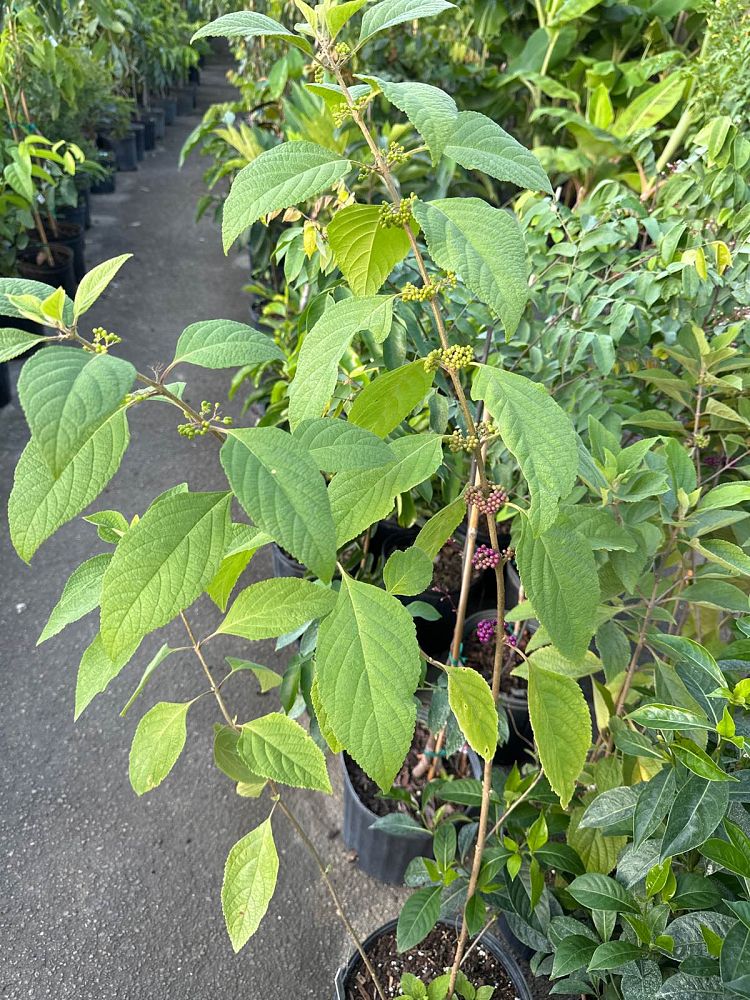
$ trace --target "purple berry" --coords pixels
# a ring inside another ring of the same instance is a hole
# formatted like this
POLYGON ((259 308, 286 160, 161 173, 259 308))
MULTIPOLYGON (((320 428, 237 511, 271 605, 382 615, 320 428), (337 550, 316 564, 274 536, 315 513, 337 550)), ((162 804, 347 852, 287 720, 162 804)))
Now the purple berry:
POLYGON ((492 641, 495 635, 497 623, 497 619, 483 619, 477 624, 476 631, 477 638, 482 644, 486 644, 492 641))
POLYGON ((472 562, 475 568, 481 570, 494 569, 500 561, 500 553, 488 546, 480 545, 475 551, 472 562))

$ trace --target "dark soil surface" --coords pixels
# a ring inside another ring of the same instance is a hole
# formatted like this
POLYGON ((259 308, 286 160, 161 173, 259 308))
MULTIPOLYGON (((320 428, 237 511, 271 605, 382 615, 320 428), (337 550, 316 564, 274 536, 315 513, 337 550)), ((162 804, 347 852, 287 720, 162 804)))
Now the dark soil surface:
MULTIPOLYGON (((432 589, 456 595, 461 591, 463 545, 455 539, 449 539, 438 554, 434 562, 433 584, 432 589)), ((472 584, 478 581, 480 574, 476 571, 472 571, 472 584)))
MULTIPOLYGON (((378 787, 352 759, 344 755, 345 765, 355 791, 362 802, 376 815, 381 817, 398 812, 404 812, 417 819, 418 811, 404 802, 381 796, 378 787)), ((426 728, 418 724, 416 728, 414 740, 404 763, 394 781, 394 785, 409 791, 418 802, 422 791, 427 782, 427 770, 415 779, 413 773, 425 748, 429 733, 426 728)), ((459 759, 444 761, 444 768, 448 774, 457 775, 456 765, 459 759)))
MULTIPOLYGON (((426 985, 450 968, 454 957, 457 939, 456 929, 440 924, 416 947, 400 955, 397 950, 395 931, 390 931, 381 936, 368 951, 368 956, 384 988, 387 997, 394 998, 400 995, 399 982, 403 972, 409 972, 421 979, 426 985)), ((503 966, 480 942, 468 954, 462 966, 462 970, 474 987, 489 985, 496 987, 492 1000, 516 1000, 517 993, 503 966)), ((369 972, 361 967, 354 975, 354 982, 346 984, 346 1000, 377 1000, 377 994, 369 972)))

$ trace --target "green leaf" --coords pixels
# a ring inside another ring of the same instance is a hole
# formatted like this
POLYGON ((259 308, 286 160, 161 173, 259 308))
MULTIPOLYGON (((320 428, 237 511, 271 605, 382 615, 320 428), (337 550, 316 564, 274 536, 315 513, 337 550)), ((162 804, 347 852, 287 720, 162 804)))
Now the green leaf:
POLYGON ((95 556, 78 566, 67 580, 62 593, 37 641, 38 645, 60 632, 65 626, 78 620, 98 606, 101 594, 102 577, 111 559, 111 554, 105 553, 95 556))
POLYGON ((97 355, 68 347, 52 346, 40 351, 27 361, 18 380, 19 399, 40 454, 47 464, 55 479, 59 479, 66 468, 96 431, 121 405, 135 378, 135 369, 130 363, 107 354, 97 355))
POLYGON ((660 1000, 722 1000, 726 995, 722 981, 718 976, 706 976, 696 977, 681 972, 677 973, 667 978, 655 996, 660 1000))
POLYGON ((336 385, 339 361, 357 333, 364 330, 370 330, 378 342, 382 341, 390 330, 392 319, 393 296, 369 296, 362 298, 349 298, 329 305, 304 339, 299 356, 295 376, 289 388, 289 421, 293 431, 304 419, 320 417, 327 408, 336 385))
POLYGON ((134 692, 120 713, 120 717, 125 717, 130 708, 143 691, 150 678, 161 663, 177 650, 170 647, 166 644, 163 644, 146 667, 139 683, 134 692))
POLYGON ((290 554, 326 582, 330 581, 335 566, 336 544, 334 522, 324 480, 310 454, 290 434, 275 427, 256 427, 231 432, 221 450, 221 461, 229 482, 240 503, 255 523, 290 554))
POLYGON ((182 752, 186 738, 186 716, 192 702, 178 703, 159 702, 141 718, 135 732, 129 758, 129 773, 131 784, 136 794, 142 795, 156 787, 166 778, 182 752))
POLYGON ((463 497, 459 498, 441 509, 428 520, 420 530, 414 542, 414 546, 423 549, 433 561, 466 515, 466 505, 463 497))
POLYGON ((308 733, 295 721, 282 713, 271 713, 243 725, 238 745, 239 754, 253 773, 277 782, 295 787, 312 789, 328 793, 332 791, 323 753, 308 733))
POLYGON ((334 7, 327 10, 325 15, 331 38, 334 39, 339 32, 351 18, 355 14, 364 6, 367 0, 346 0, 346 2, 339 3, 334 7))
POLYGON ((395 457, 389 446, 379 437, 371 432, 341 419, 321 417, 302 421, 294 431, 294 436, 311 455, 322 471, 329 473, 379 468, 394 461, 395 457))
POLYGON ((750 555, 738 546, 726 540, 711 538, 696 546, 697 550, 710 560, 730 570, 733 574, 743 576, 750 576, 750 555))
POLYGON ((567 507, 564 512, 576 529, 586 537, 592 549, 598 550, 635 552, 638 548, 636 540, 632 533, 627 529, 617 524, 613 515, 605 508, 590 506, 567 507))
POLYGON ((235 635, 250 640, 258 640, 287 634, 294 631, 311 620, 323 617, 332 610, 336 602, 336 596, 333 591, 306 580, 294 578, 277 578, 258 582, 243 590, 237 597, 224 620, 217 629, 217 633, 235 635))
POLYGON ((94 639, 84 652, 79 665, 76 684, 74 720, 77 720, 96 695, 103 692, 109 684, 129 662, 136 651, 138 642, 118 652, 117 656, 111 657, 103 644, 101 635, 97 634, 94 639))
POLYGON ((723 484, 715 487, 701 498, 697 506, 698 511, 725 509, 750 500, 750 484, 737 482, 723 484))
POLYGON ((48 338, 32 334, 12 328, 0 328, 0 363, 6 362, 22 354, 26 351, 37 345, 48 342, 48 338))
POLYGON ((398 439, 390 445, 396 460, 390 466, 359 472, 340 472, 334 478, 327 489, 337 533, 337 543, 340 547, 375 522, 386 517, 392 510, 396 496, 409 490, 430 478, 442 463, 442 443, 439 435, 419 434, 398 439))
POLYGON ((678 72, 668 76, 642 93, 626 106, 619 114, 612 129, 614 135, 620 137, 628 137, 640 130, 651 128, 663 119, 678 103, 684 94, 686 81, 683 75, 678 72))
POLYGON ((661 858, 677 855, 700 846, 710 837, 725 815, 729 801, 729 783, 708 781, 692 773, 678 788, 668 818, 661 850, 661 858))
POLYGON ((174 359, 169 368, 177 364, 187 363, 209 369, 218 369, 256 364, 273 360, 284 360, 284 355, 270 336, 242 323, 231 320, 204 320, 189 325, 180 336, 177 342, 174 359))
MULTIPOLYGON (((22 318, 23 314, 13 302, 11 298, 21 296, 32 296, 42 301, 50 295, 50 286, 42 282, 21 278, 0 278, 0 315, 16 318, 22 318)), ((65 298, 64 315, 72 320, 73 304, 70 300, 65 298)))
POLYGON ((267 779, 260 777, 251 771, 240 755, 239 748, 240 732, 228 725, 215 725, 213 752, 215 765, 233 781, 250 783, 261 782, 265 785, 267 779))
POLYGON ((637 903, 631 894, 616 880, 605 875, 596 873, 587 873, 574 879, 568 887, 568 891, 575 901, 589 909, 611 912, 640 913, 637 903))
POLYGON ((390 82, 374 76, 361 76, 360 78, 373 85, 381 91, 388 101, 404 113, 414 127, 419 132, 430 151, 434 165, 436 165, 455 130, 458 117, 458 109, 453 98, 439 88, 418 82, 390 82))
POLYGON ((434 373, 426 371, 423 360, 419 359, 390 371, 382 372, 357 394, 348 414, 349 422, 368 430, 383 438, 396 428, 422 401, 432 385, 434 373))
POLYGON ((639 707, 627 716, 629 720, 644 727, 666 731, 677 731, 696 728, 698 729, 715 730, 715 725, 704 717, 696 712, 674 706, 654 703, 639 707))
POLYGON ((563 656, 575 661, 583 659, 598 622, 597 615, 600 593, 594 557, 583 536, 563 523, 558 523, 535 539, 526 519, 522 519, 516 558, 522 582, 538 618, 547 631, 555 646, 563 656))
POLYGON ((545 646, 539 649, 535 649, 528 657, 528 661, 520 665, 512 671, 512 675, 517 677, 528 678, 529 670, 539 666, 551 672, 577 679, 599 673, 602 669, 602 663, 595 654, 588 650, 582 659, 574 661, 563 657, 554 646, 545 646))
POLYGON ((719 781, 736 782, 738 779, 724 771, 709 755, 690 739, 675 738, 670 745, 670 750, 679 761, 692 772, 710 781, 719 781))
POLYGON ((229 538, 231 494, 226 492, 202 493, 184 493, 172 495, 153 504, 121 540, 104 575, 101 606, 101 633, 106 648, 112 654, 168 622, 197 599, 209 583, 220 563, 229 538))
POLYGON ((628 962, 635 961, 643 956, 643 949, 637 945, 623 940, 604 942, 597 947, 592 956, 587 967, 589 971, 604 971, 616 969, 628 962))
POLYGON ((362 18, 358 47, 375 34, 402 23, 425 17, 433 16, 456 6, 444 0, 380 0, 382 1, 368 8, 362 18))
POLYGON ((415 546, 404 550, 395 550, 388 559, 383 569, 383 580, 388 592, 392 594, 414 596, 428 589, 432 580, 433 572, 433 561, 422 549, 415 546))
POLYGON ((263 216, 298 204, 323 192, 345 176, 351 169, 350 161, 316 143, 301 140, 283 143, 261 153, 236 175, 224 205, 222 226, 224 250, 226 254, 233 242, 247 229, 263 216))
POLYGON ((440 268, 457 273, 473 293, 500 316, 508 338, 515 332, 528 300, 528 270, 524 239, 516 218, 504 209, 495 209, 479 198, 462 197, 415 203, 413 213, 424 233, 431 255, 440 268))
POLYGON ((421 674, 420 659, 413 619, 398 600, 376 587, 356 581, 344 574, 335 609, 320 625, 317 649, 316 672, 320 702, 325 711, 328 724, 339 742, 383 791, 389 791, 410 747, 415 726, 416 710, 412 698, 421 674))
POLYGON ((549 27, 554 28, 561 26, 571 21, 576 20, 591 9, 599 4, 602 0, 564 0, 560 7, 554 10, 554 12, 547 22, 549 27))
POLYGON ((727 934, 720 955, 720 964, 721 978, 727 989, 744 998, 750 998, 750 929, 745 923, 738 921, 727 934))
POLYGON ((583 767, 591 742, 591 720, 588 707, 578 684, 570 678, 535 667, 530 672, 528 684, 529 713, 540 760, 551 786, 560 798, 563 808, 568 805, 575 789, 575 783, 583 767))
POLYGON ((407 951, 420 943, 430 932, 436 924, 440 914, 440 900, 442 889, 441 885, 424 887, 413 892, 401 909, 398 920, 397 929, 397 947, 399 952, 407 951))
POLYGON ((626 786, 620 786, 602 792, 588 805, 579 823, 580 828, 605 828, 626 823, 631 823, 638 798, 636 789, 626 786))
POLYGON ((318 678, 316 674, 313 679, 310 691, 310 698, 321 733, 332 753, 337 754, 342 753, 343 747, 331 729, 327 714, 320 699, 318 678))
POLYGON ((232 534, 230 543, 215 574, 206 588, 206 592, 221 611, 225 611, 234 587, 257 550, 272 541, 270 537, 255 527, 239 523, 231 525, 232 534))
POLYGON ((121 538, 128 529, 129 525, 126 519, 120 512, 112 510, 104 510, 82 517, 83 520, 96 526, 98 536, 101 540, 114 545, 118 544, 121 538))
POLYGON ((597 942, 582 934, 574 934, 563 939, 557 946, 555 950, 551 974, 551 978, 557 978, 568 975, 578 969, 585 968, 597 948, 597 942))
POLYGON ((287 42, 310 54, 312 50, 310 43, 306 40, 294 34, 278 22, 264 14, 252 11, 244 10, 223 15, 203 26, 193 35, 192 41, 205 37, 249 38, 267 36, 276 36, 281 37, 287 42))
POLYGON ((479 170, 502 182, 510 182, 522 188, 552 193, 550 182, 537 157, 487 116, 473 111, 464 111, 459 114, 443 151, 447 157, 456 161, 464 168, 479 170))
POLYGON ((484 401, 498 428, 504 444, 516 459, 528 484, 531 497, 529 520, 535 535, 544 532, 557 520, 559 500, 566 497, 573 488, 578 468, 577 437, 569 418, 542 385, 514 373, 481 365, 477 369, 472 388, 472 398, 484 401))
POLYGON ((254 662, 233 657, 226 657, 227 662, 233 672, 240 670, 247 670, 251 671, 259 682, 261 693, 265 693, 281 685, 282 681, 282 677, 273 670, 263 665, 254 662))
POLYGON ((109 285, 125 262, 133 256, 130 252, 98 264, 86 273, 79 283, 75 296, 73 313, 75 320, 90 309, 109 285))
POLYGON ((498 714, 490 688, 486 681, 476 670, 466 667, 453 667, 448 672, 448 691, 449 703, 461 730, 472 749, 487 761, 493 758, 497 745, 498 723, 498 714))
POLYGON ((386 227, 379 223, 380 209, 375 205, 352 204, 338 211, 326 228, 328 241, 336 262, 355 296, 373 296, 378 292, 395 266, 408 255, 411 245, 405 230, 396 226, 386 227))
POLYGON ((641 788, 634 814, 634 844, 637 849, 657 831, 668 812, 674 800, 676 784, 674 767, 665 767, 641 788))
POLYGON ((73 456, 58 477, 54 478, 33 436, 24 450, 15 469, 14 483, 8 505, 8 516, 11 538, 17 553, 25 562, 29 562, 39 546, 62 525, 77 515, 97 497, 118 469, 129 440, 127 420, 125 410, 118 410, 101 423, 73 456))
POLYGON ((702 579, 684 589, 680 596, 681 600, 724 610, 735 611, 741 613, 747 613, 750 608, 750 601, 747 594, 734 585, 720 580, 702 579))
POLYGON ((239 951, 255 932, 265 914, 275 889, 279 865, 278 855, 274 843, 270 817, 257 828, 238 841, 229 852, 225 868, 221 895, 223 911, 227 929, 235 953, 239 951))

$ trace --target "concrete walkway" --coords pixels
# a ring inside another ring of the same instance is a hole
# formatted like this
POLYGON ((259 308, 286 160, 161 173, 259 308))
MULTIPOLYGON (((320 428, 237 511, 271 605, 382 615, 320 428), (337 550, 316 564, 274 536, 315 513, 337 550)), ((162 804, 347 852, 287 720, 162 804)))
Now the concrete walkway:
MULTIPOLYGON (((0 412, 0 649, 4 710, 0 744, 0 848, 7 866, 0 877, 0 997, 39 1000, 210 1000, 221 995, 251 1000, 330 1000, 335 969, 351 950, 315 869, 281 815, 273 818, 281 865, 276 894, 259 932, 238 956, 234 956, 223 925, 219 897, 224 862, 231 845, 268 815, 269 802, 240 799, 211 762, 212 725, 219 717, 211 698, 201 699, 189 712, 187 748, 163 786, 139 800, 128 785, 128 750, 138 718, 159 700, 186 700, 205 688, 196 663, 187 654, 166 661, 138 704, 124 720, 118 716, 151 656, 164 640, 181 646, 185 636, 173 627, 149 638, 130 667, 73 724, 73 696, 78 661, 97 628, 93 614, 37 649, 35 642, 72 568, 104 547, 92 526, 76 518, 44 545, 27 568, 10 548, 5 509, 15 464, 28 436, 17 404, 0 412)), ((135 256, 90 319, 125 338, 120 352, 143 370, 170 359, 177 336, 187 324, 203 318, 248 319, 248 301, 242 293, 244 256, 223 258, 218 229, 211 221, 193 222, 205 161, 194 155, 181 172, 176 168, 180 145, 199 120, 198 112, 168 129, 165 147, 148 155, 137 174, 118 174, 116 194, 94 198, 94 227, 88 234, 88 265, 130 250, 135 256)), ((189 442, 175 433, 180 414, 160 404, 148 404, 131 413, 132 443, 119 473, 92 509, 119 509, 129 517, 143 510, 161 490, 185 480, 196 490, 224 488, 215 445, 207 438, 189 442)), ((291 793, 300 815, 333 863, 334 878, 362 935, 398 913, 400 893, 370 881, 349 862, 340 839, 341 799, 291 793)), ((185 368, 179 376, 188 379, 187 399, 225 401, 231 373, 185 368)), ((275 709, 274 696, 258 697, 252 678, 239 676, 224 690, 240 718, 275 709)), ((229 652, 282 668, 285 657, 274 653, 272 644, 229 640, 211 651, 216 664, 229 652)), ((205 69, 199 108, 232 97, 219 65, 205 69)), ((207 600, 189 615, 199 635, 211 632, 220 615, 207 600)), ((271 575, 269 559, 261 552, 250 565, 245 583, 271 575)), ((338 786, 337 762, 330 767, 338 786)))

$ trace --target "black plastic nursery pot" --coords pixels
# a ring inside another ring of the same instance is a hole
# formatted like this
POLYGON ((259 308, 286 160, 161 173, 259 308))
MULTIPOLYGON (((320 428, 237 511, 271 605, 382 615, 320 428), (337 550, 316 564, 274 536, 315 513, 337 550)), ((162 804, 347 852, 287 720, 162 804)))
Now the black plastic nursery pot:
POLYGON ((156 143, 156 129, 155 120, 145 112, 141 117, 139 121, 143 128, 144 138, 144 149, 146 152, 154 150, 156 143))
POLYGON ((145 157, 146 146, 145 143, 145 126, 143 122, 137 121, 131 123, 130 129, 135 137, 136 147, 136 157, 138 162, 142 161, 145 157))
POLYGON ((0 363, 0 408, 6 406, 11 400, 11 386, 8 362, 0 363))
POLYGON ((50 247, 54 262, 52 266, 44 260, 39 260, 39 247, 30 247, 20 252, 18 257, 17 266, 18 273, 22 277, 42 282, 54 288, 62 286, 69 297, 74 299, 77 286, 75 277, 73 252, 69 247, 51 242, 50 247))
POLYGON ((342 754, 344 812, 343 827, 343 839, 346 846, 356 852, 358 867, 373 878, 388 884, 403 885, 404 875, 409 864, 416 857, 429 856, 431 851, 431 838, 426 834, 422 836, 411 836, 395 835, 379 829, 372 829, 372 824, 379 818, 360 799, 355 790, 342 754))
POLYGON ((177 112, 178 117, 192 114, 194 107, 194 97, 192 89, 183 89, 178 91, 176 96, 177 112))
POLYGON ((132 172, 137 171, 138 167, 137 162, 137 149, 135 133, 130 130, 127 135, 121 138, 113 140, 113 149, 116 157, 117 169, 122 172, 132 172))
POLYGON ((274 543, 271 546, 273 577, 291 577, 302 578, 305 574, 305 568, 291 556, 274 543))
MULTIPOLYGON (((57 225, 58 232, 53 237, 55 243, 69 248, 73 254, 73 269, 76 282, 80 281, 86 273, 85 254, 85 234, 84 230, 85 220, 83 224, 65 220, 58 220, 57 225)), ((38 244, 32 244, 38 249, 38 244)))
POLYGON ((194 66, 189 68, 188 73, 188 79, 191 84, 199 85, 201 81, 201 76, 199 67, 194 66))
POLYGON ((79 196, 78 203, 73 206, 65 206, 57 210, 56 216, 58 223, 63 222, 67 222, 79 226, 82 230, 86 228, 87 212, 87 207, 85 201, 79 196))
MULTIPOLYGON (((406 869, 413 859, 421 856, 432 857, 432 839, 428 834, 411 836, 395 834, 371 826, 379 817, 362 801, 353 785, 347 765, 348 758, 341 754, 343 777, 344 799, 343 839, 346 846, 357 854, 357 866, 371 877, 387 884, 403 885, 406 869)), ((472 777, 481 778, 482 766, 480 760, 473 752, 469 751, 469 761, 472 777)))
MULTIPOLYGON (((161 141, 165 138, 165 128, 166 128, 164 107, 155 107, 143 112, 142 116, 144 123, 147 123, 147 129, 149 122, 153 124, 153 132, 155 143, 161 141)), ((148 132, 147 134, 147 149, 148 148, 148 132)))
MULTIPOLYGON (((480 958, 492 957, 502 968, 505 974, 505 982, 487 983, 496 986, 496 996, 508 996, 509 988, 513 991, 515 1000, 532 1000, 531 992, 518 965, 507 944, 488 931, 477 944, 475 950, 480 958), (499 990, 504 987, 505 991, 502 995, 499 990)), ((362 959, 358 951, 354 951, 348 962, 337 971, 334 984, 333 1000, 347 1000, 348 993, 355 996, 361 995, 356 990, 356 978, 362 970, 362 959)), ((392 920, 378 929, 365 939, 362 946, 368 958, 382 937, 395 934, 398 921, 392 920)), ((442 920, 438 923, 458 932, 457 920, 442 920)), ((416 947, 421 950, 423 944, 416 947)))
POLYGON ((161 102, 161 106, 164 112, 166 125, 170 126, 174 124, 177 116, 177 102, 175 98, 171 97, 164 97, 161 102))
POLYGON ((92 184, 91 193, 93 195, 111 194, 115 192, 116 188, 116 178, 114 173, 110 172, 106 177, 92 184))

